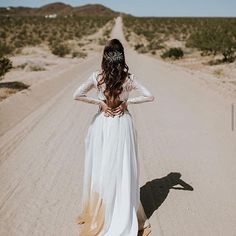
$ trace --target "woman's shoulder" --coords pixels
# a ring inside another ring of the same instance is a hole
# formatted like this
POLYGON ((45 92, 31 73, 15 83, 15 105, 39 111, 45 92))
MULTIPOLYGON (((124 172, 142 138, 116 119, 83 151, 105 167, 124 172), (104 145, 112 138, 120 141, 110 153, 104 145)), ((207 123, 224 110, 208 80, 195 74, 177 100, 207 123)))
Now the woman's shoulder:
POLYGON ((127 90, 131 90, 132 88, 132 86, 134 78, 134 74, 129 72, 123 85, 126 89, 127 90))
POLYGON ((94 70, 94 72, 92 73, 99 74, 103 71, 99 70, 94 70))
POLYGON ((102 72, 101 70, 94 70, 96 71, 92 71, 94 72, 92 73, 95 84, 97 84, 99 79, 99 74, 103 73, 102 72))
POLYGON ((135 74, 133 73, 128 73, 128 78, 132 81, 134 78, 135 74))
POLYGON ((135 74, 133 73, 128 73, 127 80, 128 84, 132 84, 135 78, 135 74))

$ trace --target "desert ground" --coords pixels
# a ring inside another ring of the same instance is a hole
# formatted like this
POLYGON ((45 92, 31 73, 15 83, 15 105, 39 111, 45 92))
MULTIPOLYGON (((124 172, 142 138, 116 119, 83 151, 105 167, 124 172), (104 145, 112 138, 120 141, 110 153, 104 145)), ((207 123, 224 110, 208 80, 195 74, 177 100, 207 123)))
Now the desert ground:
MULTIPOLYGON (((180 66, 162 61, 152 57, 135 52, 125 40, 122 28, 122 18, 118 17, 110 37, 120 39, 125 48, 127 63, 131 72, 136 74, 139 79, 154 95, 155 99, 152 103, 134 104, 129 106, 137 130, 140 166, 140 185, 141 201, 152 226, 152 236, 234 236, 236 231, 236 171, 236 133, 232 110, 236 103, 235 97, 216 89, 209 77, 203 80, 201 74, 194 73, 180 66)), ((80 207, 84 158, 84 139, 93 115, 97 110, 97 106, 73 100, 72 95, 76 88, 94 71, 100 68, 102 47, 81 61, 71 64, 59 73, 49 73, 46 79, 32 85, 30 90, 19 92, 3 100, 0 104, 0 185, 1 190, 0 201, 0 235, 8 236, 45 235, 78 236, 78 227, 75 223, 80 207)), ((88 95, 94 95, 94 90, 88 95)))

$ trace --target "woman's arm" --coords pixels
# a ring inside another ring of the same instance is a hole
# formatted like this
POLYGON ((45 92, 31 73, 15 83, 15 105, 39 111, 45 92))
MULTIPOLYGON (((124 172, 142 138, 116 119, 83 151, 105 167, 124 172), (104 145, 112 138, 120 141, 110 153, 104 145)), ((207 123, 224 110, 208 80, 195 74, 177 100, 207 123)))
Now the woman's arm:
POLYGON ((93 88, 95 88, 94 81, 95 72, 93 72, 88 79, 81 84, 75 91, 73 94, 73 99, 75 100, 82 101, 88 103, 99 105, 101 105, 103 101, 95 98, 94 97, 90 97, 86 95, 88 91, 89 91, 93 88))
POLYGON ((137 90, 141 95, 140 96, 128 98, 126 102, 127 105, 132 104, 136 104, 141 103, 154 101, 155 97, 152 94, 142 83, 138 81, 134 75, 134 73, 132 77, 131 89, 137 90))

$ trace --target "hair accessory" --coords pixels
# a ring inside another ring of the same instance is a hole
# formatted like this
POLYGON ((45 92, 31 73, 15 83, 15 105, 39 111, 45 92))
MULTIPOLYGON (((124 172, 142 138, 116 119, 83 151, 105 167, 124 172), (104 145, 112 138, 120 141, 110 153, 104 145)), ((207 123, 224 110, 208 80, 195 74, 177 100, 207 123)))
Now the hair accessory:
POLYGON ((117 51, 112 51, 104 54, 104 57, 111 62, 118 61, 122 60, 123 58, 123 54, 120 52, 116 50, 117 51))

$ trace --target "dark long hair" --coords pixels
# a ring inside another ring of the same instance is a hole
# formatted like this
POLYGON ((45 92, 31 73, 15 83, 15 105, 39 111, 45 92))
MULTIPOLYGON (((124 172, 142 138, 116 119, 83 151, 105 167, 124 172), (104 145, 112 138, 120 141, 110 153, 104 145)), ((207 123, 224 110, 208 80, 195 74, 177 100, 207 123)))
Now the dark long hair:
POLYGON ((125 57, 123 45, 121 43, 118 39, 110 39, 106 44, 103 51, 103 56, 101 65, 102 69, 102 72, 98 75, 102 75, 102 77, 100 81, 99 79, 98 86, 99 86, 104 83, 105 83, 105 87, 104 94, 108 101, 109 100, 117 100, 123 89, 123 87, 122 86, 126 79, 126 77, 130 75, 129 71, 129 67, 127 65, 125 61, 125 57))

